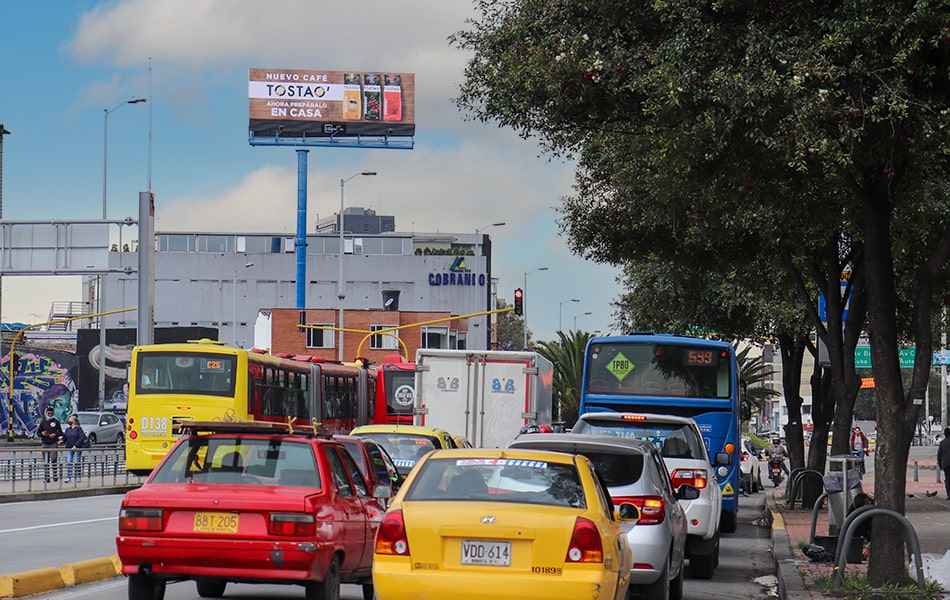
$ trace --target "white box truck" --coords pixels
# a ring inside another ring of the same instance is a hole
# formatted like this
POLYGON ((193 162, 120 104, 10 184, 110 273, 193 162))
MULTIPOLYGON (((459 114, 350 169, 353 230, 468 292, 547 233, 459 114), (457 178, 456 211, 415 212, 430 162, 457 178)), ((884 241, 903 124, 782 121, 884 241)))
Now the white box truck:
POLYGON ((538 353, 527 351, 493 351, 418 349, 415 358, 415 397, 414 424, 443 429, 454 435, 462 435, 477 447, 504 447, 517 435, 525 424, 551 424, 553 380, 553 364, 538 353))

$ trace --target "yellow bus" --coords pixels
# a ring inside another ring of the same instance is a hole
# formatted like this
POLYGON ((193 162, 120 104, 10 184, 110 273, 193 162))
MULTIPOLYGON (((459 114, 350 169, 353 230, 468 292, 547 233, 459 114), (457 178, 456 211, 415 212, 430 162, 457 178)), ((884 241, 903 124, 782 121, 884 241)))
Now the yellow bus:
POLYGON ((126 426, 126 470, 137 475, 148 475, 181 435, 181 424, 192 421, 233 420, 287 421, 308 426, 314 418, 330 433, 347 433, 357 426, 372 422, 376 382, 375 374, 364 368, 319 360, 309 356, 283 357, 227 346, 220 342, 204 339, 180 343, 137 346, 133 350, 129 378, 129 393, 126 426))

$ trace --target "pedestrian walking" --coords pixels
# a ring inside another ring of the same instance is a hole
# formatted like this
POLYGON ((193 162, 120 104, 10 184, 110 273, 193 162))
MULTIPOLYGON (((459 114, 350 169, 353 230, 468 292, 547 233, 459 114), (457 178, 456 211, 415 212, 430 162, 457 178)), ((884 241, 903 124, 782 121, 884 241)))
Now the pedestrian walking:
POLYGON ((944 436, 938 447, 937 458, 937 467, 943 470, 946 495, 947 499, 950 500, 950 427, 944 428, 944 436))
POLYGON ((857 456, 861 459, 858 465, 860 473, 863 477, 866 471, 865 466, 865 458, 869 453, 869 448, 868 441, 866 436, 859 427, 854 427, 851 434, 850 443, 851 452, 853 456, 857 456))
POLYGON ((80 482, 82 477, 81 454, 82 450, 86 445, 87 438, 82 428, 76 415, 72 415, 67 419, 68 426, 63 433, 64 446, 67 450, 66 455, 67 462, 65 483, 69 483, 73 477, 75 471, 77 482, 80 482))
POLYGON ((55 416, 54 408, 51 404, 46 406, 45 412, 45 416, 40 423, 38 430, 41 440, 44 457, 46 482, 57 481, 59 476, 58 461, 59 446, 63 444, 63 430, 59 421, 55 416))

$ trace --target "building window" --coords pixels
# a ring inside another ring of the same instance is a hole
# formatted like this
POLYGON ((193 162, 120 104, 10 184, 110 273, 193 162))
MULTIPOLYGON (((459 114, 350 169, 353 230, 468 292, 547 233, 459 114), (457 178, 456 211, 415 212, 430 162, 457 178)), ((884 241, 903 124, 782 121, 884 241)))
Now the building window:
MULTIPOLYGON (((334 331, 329 329, 318 329, 308 328, 306 331, 307 338, 306 343, 307 348, 334 348, 334 331)), ((324 327, 333 327, 333 323, 309 323, 308 325, 324 327)))
POLYGON ((448 328, 444 327, 426 327, 422 327, 421 347, 433 349, 444 349, 449 348, 448 343, 448 328))
MULTIPOLYGON (((397 338, 392 336, 398 336, 398 332, 394 331, 385 334, 371 336, 371 349, 382 350, 389 350, 398 349, 399 346, 397 338)), ((397 325, 371 325, 371 331, 378 331, 384 329, 389 329, 397 325)))

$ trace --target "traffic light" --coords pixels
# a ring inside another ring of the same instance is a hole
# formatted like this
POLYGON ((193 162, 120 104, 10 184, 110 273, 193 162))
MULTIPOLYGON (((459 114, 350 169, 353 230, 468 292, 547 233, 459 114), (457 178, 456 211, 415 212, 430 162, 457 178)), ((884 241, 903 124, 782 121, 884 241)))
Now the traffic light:
POLYGON ((523 304, 524 294, 522 288, 517 288, 514 292, 514 315, 523 315, 523 304))

